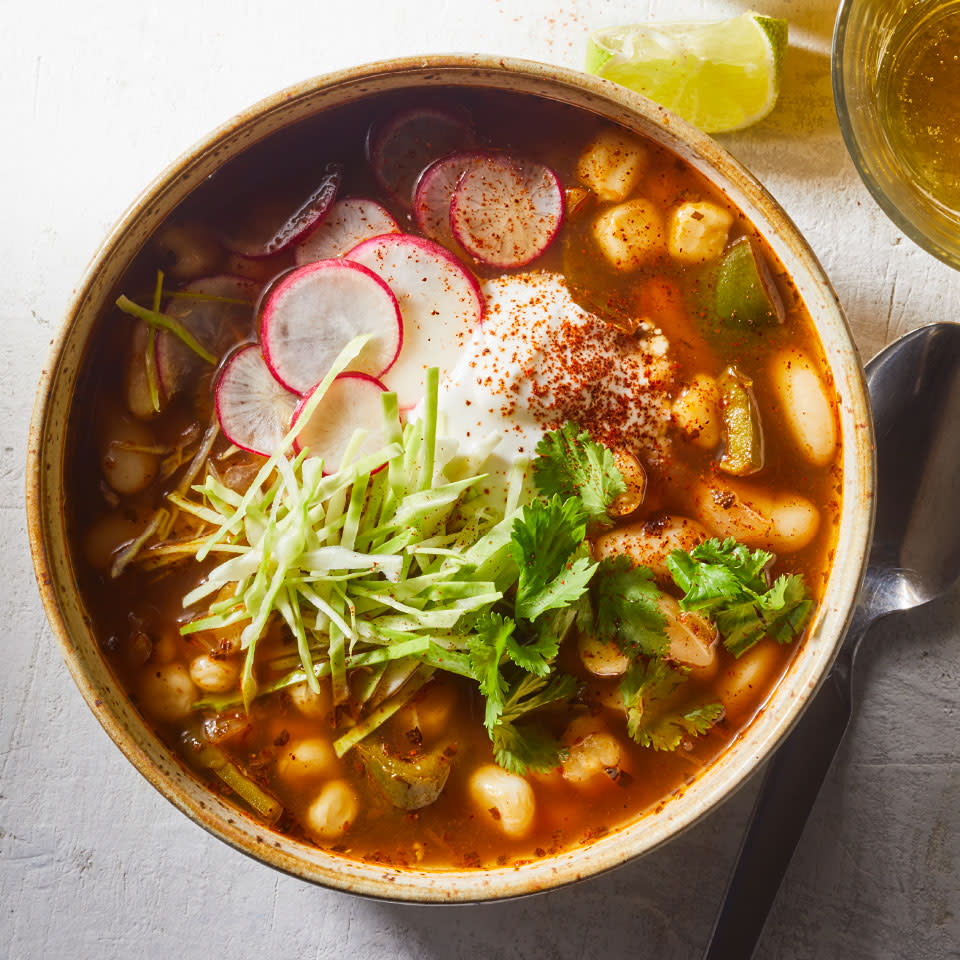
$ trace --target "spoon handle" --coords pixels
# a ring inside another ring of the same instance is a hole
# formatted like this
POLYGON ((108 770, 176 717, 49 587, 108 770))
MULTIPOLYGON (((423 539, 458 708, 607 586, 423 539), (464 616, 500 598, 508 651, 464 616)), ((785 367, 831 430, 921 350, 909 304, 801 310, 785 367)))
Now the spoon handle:
POLYGON ((821 786, 849 722, 851 711, 848 671, 835 668, 787 738, 770 761, 707 949, 703 960, 748 960, 752 957, 768 915, 821 786))

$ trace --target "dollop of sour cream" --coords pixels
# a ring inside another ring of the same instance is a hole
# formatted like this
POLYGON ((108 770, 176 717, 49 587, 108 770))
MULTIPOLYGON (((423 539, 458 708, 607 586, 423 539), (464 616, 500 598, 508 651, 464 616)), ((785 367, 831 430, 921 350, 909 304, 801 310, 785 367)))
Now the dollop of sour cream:
POLYGON ((503 479, 515 461, 534 457, 536 445, 544 433, 572 419, 609 446, 629 449, 651 459, 663 454, 669 415, 669 391, 672 375, 667 338, 647 321, 633 335, 626 334, 576 304, 560 274, 542 271, 503 276, 483 282, 486 305, 484 320, 449 373, 440 381, 439 408, 443 433, 459 442, 460 450, 468 455, 480 449, 493 432, 501 438, 485 465, 493 483, 503 479))

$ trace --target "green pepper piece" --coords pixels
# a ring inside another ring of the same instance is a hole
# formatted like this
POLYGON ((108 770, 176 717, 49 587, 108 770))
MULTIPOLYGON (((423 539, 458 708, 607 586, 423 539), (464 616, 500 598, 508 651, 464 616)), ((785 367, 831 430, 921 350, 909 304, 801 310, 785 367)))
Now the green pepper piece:
POLYGON ((366 772, 380 791, 393 806, 403 810, 418 810, 435 802, 446 784, 451 768, 450 760, 443 750, 438 749, 410 758, 395 755, 389 752, 384 744, 375 738, 369 738, 356 745, 356 749, 363 759, 366 772))
POLYGON ((188 729, 182 734, 181 739, 186 756, 193 766, 209 770, 219 778, 250 807, 266 821, 272 823, 279 819, 284 809, 282 804, 247 776, 217 747, 207 741, 203 734, 194 729, 188 729))
POLYGON ((715 340, 729 341, 731 335, 749 332, 760 333, 784 322, 785 310, 779 291, 764 256, 754 241, 747 237, 741 237, 729 247, 719 262, 707 268, 700 276, 691 292, 694 306, 700 316, 705 334, 715 340))
POLYGON ((736 476, 745 476, 758 472, 764 466, 764 444, 759 411, 753 392, 753 381, 733 366, 728 366, 717 380, 721 401, 721 416, 724 441, 724 451, 719 463, 720 470, 736 476))
POLYGON ((717 268, 716 290, 714 302, 718 317, 726 323, 738 326, 771 327, 784 322, 783 302, 766 260, 750 237, 740 237, 723 256, 717 268))

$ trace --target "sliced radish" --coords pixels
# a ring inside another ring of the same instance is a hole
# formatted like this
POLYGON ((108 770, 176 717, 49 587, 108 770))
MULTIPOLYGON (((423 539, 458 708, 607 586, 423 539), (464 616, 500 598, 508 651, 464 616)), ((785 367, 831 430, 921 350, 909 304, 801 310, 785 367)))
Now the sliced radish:
POLYGON ((365 239, 389 233, 399 233, 401 228, 387 210, 375 201, 363 198, 347 198, 336 202, 317 228, 297 245, 294 252, 296 263, 300 265, 341 256, 365 239))
POLYGON ((504 268, 525 266, 544 252, 558 233, 564 214, 564 197, 561 185, 555 173, 547 167, 536 162, 499 154, 488 154, 482 163, 472 163, 463 174, 454 192, 450 208, 451 229, 458 242, 473 256, 487 265, 504 268))
POLYGON ((265 456, 270 455, 287 431, 299 398, 276 381, 265 363, 258 344, 250 344, 237 350, 224 365, 219 375, 216 387, 216 409, 219 422, 225 436, 234 444, 248 451, 265 456))
POLYGON ((440 107, 425 106, 404 110, 371 129, 368 140, 368 154, 374 174, 382 187, 408 209, 412 203, 414 187, 422 171, 435 159, 469 146, 475 141, 473 131, 467 119, 457 111, 440 107))
POLYGON ((321 261, 293 269, 276 284, 265 298, 261 313, 261 339, 264 359, 275 377, 287 388, 301 394, 320 381, 345 345, 356 335, 368 333, 372 338, 351 365, 351 370, 378 376, 390 368, 399 354, 404 335, 400 307, 390 287, 374 272, 354 262, 338 259, 321 261))
POLYGON ((396 361, 381 377, 387 388, 397 393, 400 406, 406 409, 416 404, 424 394, 424 374, 427 367, 437 365, 444 371, 452 366, 483 315, 483 298, 476 280, 458 259, 433 241, 405 234, 380 236, 363 242, 346 255, 348 259, 369 268, 381 277, 396 295, 403 318, 404 340, 403 349, 396 361))
MULTIPOLYGON (((294 441, 296 452, 307 448, 311 456, 322 457, 330 473, 343 466, 343 454, 355 431, 361 429, 368 431, 358 451, 357 455, 374 453, 384 445, 381 395, 387 389, 381 381, 362 373, 348 372, 337 375, 310 418, 294 441)), ((313 393, 312 389, 300 401, 292 415, 291 426, 296 425, 303 410, 313 393)))
POLYGON ((296 243, 316 228, 328 213, 333 205, 342 179, 342 169, 337 164, 328 164, 317 180, 308 186, 293 185, 282 191, 280 195, 249 205, 240 203, 234 216, 227 216, 227 226, 223 229, 221 237, 223 243, 231 252, 250 259, 258 259, 271 256, 296 243))
POLYGON ((453 194, 463 173, 473 162, 482 162, 487 155, 478 151, 461 151, 436 160, 423 171, 416 188, 413 213, 418 226, 427 236, 446 247, 456 250, 461 249, 453 234, 450 222, 450 207, 453 194))
MULTIPOLYGON (((218 275, 193 282, 182 293, 199 295, 198 300, 186 295, 172 298, 163 305, 163 312, 181 323, 203 347, 219 357, 235 344, 255 336, 254 305, 261 289, 258 283, 233 275, 218 275)), ((204 365, 204 361, 171 332, 160 330, 156 338, 156 364, 160 384, 167 399, 173 397, 204 365)))

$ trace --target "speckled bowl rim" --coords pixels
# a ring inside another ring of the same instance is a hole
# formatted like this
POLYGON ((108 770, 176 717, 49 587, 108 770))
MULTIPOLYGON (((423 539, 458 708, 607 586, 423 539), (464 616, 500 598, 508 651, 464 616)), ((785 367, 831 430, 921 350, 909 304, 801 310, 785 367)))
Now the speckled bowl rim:
POLYGON ((849 619, 865 566, 873 520, 874 461, 872 424, 862 366, 838 300, 814 255, 790 219, 756 179, 715 142, 654 103, 615 84, 574 71, 530 61, 482 55, 436 55, 383 61, 314 78, 270 96, 212 132, 162 173, 126 211, 94 257, 74 297, 43 370, 30 428, 26 470, 28 530, 37 580, 46 613, 66 663, 86 702, 110 737, 150 783, 195 822, 239 850, 295 876, 339 890, 387 899, 423 902, 470 902, 524 895, 556 887, 608 870, 654 849, 700 820, 743 784, 790 730, 831 666, 849 619), (586 845, 521 865, 479 870, 428 870, 364 863, 300 843, 275 833, 222 800, 192 776, 150 730, 117 685, 98 648, 80 601, 65 541, 61 483, 67 415, 83 347, 102 300, 150 231, 198 181, 230 156, 276 129, 323 109, 389 89, 448 85, 518 90, 580 106, 654 138, 694 165, 739 205, 785 265, 812 315, 836 383, 844 445, 843 503, 834 564, 812 632, 768 702, 732 745, 691 783, 654 810, 586 845))

